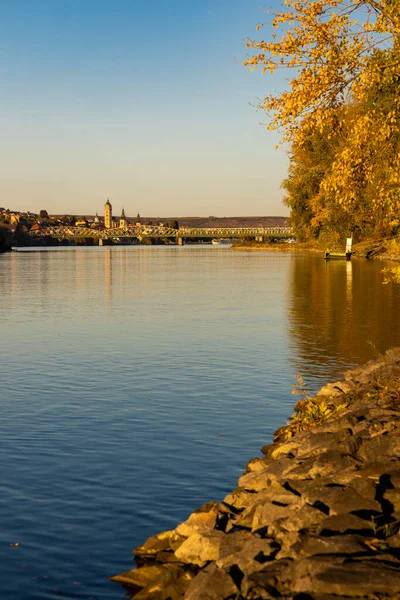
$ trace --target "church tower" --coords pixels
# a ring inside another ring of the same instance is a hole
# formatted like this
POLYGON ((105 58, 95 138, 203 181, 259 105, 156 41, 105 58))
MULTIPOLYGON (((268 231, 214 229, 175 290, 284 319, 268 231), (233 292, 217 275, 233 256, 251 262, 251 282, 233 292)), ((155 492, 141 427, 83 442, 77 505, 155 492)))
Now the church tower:
POLYGON ((108 198, 107 201, 104 207, 104 224, 105 228, 112 228, 113 224, 112 219, 112 206, 108 198))
POLYGON ((125 228, 128 225, 127 220, 125 216, 124 208, 122 208, 122 211, 119 223, 119 227, 121 228, 125 228))

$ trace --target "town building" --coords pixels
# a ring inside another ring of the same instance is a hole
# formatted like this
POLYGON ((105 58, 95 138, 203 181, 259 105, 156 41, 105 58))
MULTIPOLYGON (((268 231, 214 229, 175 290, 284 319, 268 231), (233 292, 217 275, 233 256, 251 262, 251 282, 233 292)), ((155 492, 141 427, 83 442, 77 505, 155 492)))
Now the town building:
POLYGON ((104 224, 105 228, 112 228, 113 226, 112 213, 112 206, 108 198, 107 201, 104 207, 104 224))
POLYGON ((128 223, 128 222, 125 215, 124 208, 122 208, 122 211, 121 216, 119 222, 119 226, 120 228, 124 228, 127 227, 128 223))

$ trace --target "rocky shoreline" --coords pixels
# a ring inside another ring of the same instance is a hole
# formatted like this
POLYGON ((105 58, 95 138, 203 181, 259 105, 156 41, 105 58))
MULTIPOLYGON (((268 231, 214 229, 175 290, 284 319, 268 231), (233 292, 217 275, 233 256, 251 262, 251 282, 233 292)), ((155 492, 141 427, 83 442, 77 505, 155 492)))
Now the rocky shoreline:
POLYGON ((155 535, 133 551, 138 568, 111 578, 126 588, 130 597, 136 600, 257 600, 262 599, 333 600, 341 598, 400 599, 400 347, 389 351, 382 357, 346 373, 343 381, 325 386, 315 397, 309 398, 305 392, 288 424, 276 432, 273 444, 262 448, 264 456, 250 461, 235 490, 221 502, 210 502, 193 513, 174 530, 155 535))

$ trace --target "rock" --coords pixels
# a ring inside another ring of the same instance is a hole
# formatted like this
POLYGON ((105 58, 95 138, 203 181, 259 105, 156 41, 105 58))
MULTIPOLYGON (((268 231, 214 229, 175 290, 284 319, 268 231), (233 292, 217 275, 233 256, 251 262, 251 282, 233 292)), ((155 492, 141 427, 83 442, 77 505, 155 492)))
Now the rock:
POLYGON ((175 552, 175 555, 181 562, 194 564, 199 566, 203 566, 210 561, 215 561, 219 558, 220 546, 225 535, 222 531, 212 530, 211 531, 195 532, 189 538, 183 542, 175 552))
POLYGON ((238 594, 238 589, 233 580, 227 572, 215 565, 210 565, 199 573, 191 582, 184 596, 184 600, 222 600, 235 599, 238 594))
POLYGON ((369 512, 379 514, 382 510, 381 506, 377 501, 366 498, 359 494, 356 490, 349 486, 345 487, 336 485, 332 486, 326 485, 309 486, 303 493, 302 498, 311 505, 323 505, 327 507, 327 514, 332 515, 344 514, 358 511, 369 512))
POLYGON ((271 450, 270 455, 275 460, 283 456, 291 455, 296 456, 299 448, 299 441, 289 440, 288 442, 282 443, 277 445, 271 450))
POLYGON ((327 396, 331 398, 336 398, 334 397, 340 396, 344 393, 346 394, 352 390, 354 384, 352 385, 353 382, 350 380, 348 381, 337 381, 334 383, 329 383, 319 390, 316 396, 327 396))
POLYGON ((268 459, 264 458, 255 458, 253 459, 247 463, 245 471, 246 473, 251 472, 259 472, 264 470, 266 466, 270 461, 268 459))
POLYGON ((336 471, 341 470, 354 469, 362 463, 351 455, 332 449, 325 452, 316 458, 313 466, 310 472, 311 477, 325 477, 336 471))
POLYGON ((345 382, 353 382, 360 383, 363 381, 368 381, 375 372, 386 364, 385 360, 382 359, 378 360, 372 360, 361 366, 355 368, 345 373, 344 378, 345 382))
POLYGON ((297 456, 298 458, 319 456, 318 455, 329 450, 336 449, 344 441, 351 437, 352 431, 348 428, 338 431, 333 432, 319 431, 311 431, 307 437, 303 441, 299 449, 297 456))
POLYGON ((292 503, 290 512, 288 511, 287 506, 281 506, 270 502, 266 502, 256 506, 253 512, 253 516, 251 524, 251 528, 253 532, 271 525, 278 520, 287 518, 290 514, 290 519, 294 515, 294 511, 296 506, 300 504, 294 505, 292 503))
MULTIPOLYGON (((319 391, 316 396, 318 397, 321 396, 328 396, 326 397, 334 398, 343 394, 343 391, 340 386, 341 386, 341 382, 337 382, 333 383, 330 383, 326 385, 322 388, 319 391)), ((346 386, 350 387, 348 384, 346 386)))
POLYGON ((247 574, 263 568, 264 563, 271 559, 276 553, 280 546, 272 539, 263 539, 247 532, 236 532, 236 534, 245 533, 247 536, 241 544, 236 546, 236 551, 232 553, 227 553, 224 547, 216 564, 221 568, 229 569, 236 565, 242 573, 247 574))
POLYGON ((220 545, 218 557, 218 561, 227 557, 240 551, 246 543, 255 538, 250 532, 246 531, 236 531, 225 535, 221 540, 220 545))
POLYGON ((326 536, 344 534, 349 534, 353 533, 366 536, 370 536, 374 535, 374 527, 372 522, 360 518, 351 514, 341 515, 329 516, 320 522, 316 531, 317 534, 326 536))
POLYGON ((292 598, 294 594, 312 594, 312 598, 317 594, 333 594, 341 598, 349 596, 371 598, 378 594, 389 595, 392 599, 400 590, 400 570, 396 567, 381 561, 358 561, 332 556, 314 556, 287 562, 287 559, 273 562, 264 569, 250 575, 246 583, 248 598, 258 598, 253 592, 259 589, 265 589, 276 597, 283 596, 292 598))
POLYGON ((136 548, 133 552, 135 556, 135 560, 139 564, 144 561, 155 560, 158 553, 167 551, 174 552, 182 543, 185 539, 184 537, 179 535, 174 531, 166 531, 151 537, 142 545, 136 548))
POLYGON ((113 581, 121 584, 131 593, 136 593, 145 587, 159 576, 164 571, 165 567, 162 565, 154 565, 131 570, 116 576, 109 578, 113 581))
POLYGON ((268 529, 268 534, 273 536, 278 532, 286 531, 289 532, 298 532, 310 528, 314 528, 318 526, 318 524, 325 520, 326 517, 324 513, 317 509, 305 504, 294 510, 287 511, 285 517, 275 520, 268 529))
POLYGON ((394 435, 390 436, 386 435, 381 435, 365 440, 358 452, 358 456, 365 461, 371 461, 378 457, 393 457, 400 458, 400 435, 394 435))
POLYGON ((392 595, 400 592, 400 571, 397 567, 393 567, 383 561, 364 561, 346 560, 342 558, 329 556, 330 557, 315 557, 303 559, 294 562, 286 575, 292 580, 291 589, 296 593, 315 593, 334 594, 342 597, 344 596, 371 597, 378 594, 392 595))
POLYGON ((242 509, 250 503, 255 495, 255 493, 247 490, 243 488, 239 487, 225 497, 223 502, 229 506, 235 508, 239 510, 242 509))
POLYGON ((206 529, 212 529, 215 525, 218 513, 219 504, 215 502, 211 502, 204 505, 192 513, 187 520, 176 527, 175 531, 179 536, 190 537, 194 532, 206 529))
POLYGON ((400 469, 396 469, 396 468, 390 471, 390 476, 391 486, 392 484, 394 488, 399 488, 400 490, 400 469))
POLYGON ((396 489, 390 489, 386 490, 383 496, 384 499, 390 502, 393 506, 394 511, 399 512, 400 510, 400 489, 398 488, 396 489))
POLYGON ((274 598, 278 598, 285 595, 289 596, 290 592, 290 588, 286 584, 286 573, 292 561, 290 559, 274 560, 267 564, 264 568, 245 577, 242 582, 241 587, 242 594, 246 599, 253 600, 274 598))
POLYGON ((264 470, 258 473, 251 473, 253 472, 246 473, 239 478, 238 482, 238 486, 250 491, 259 491, 266 488, 271 484, 273 480, 267 473, 266 468, 264 470))
MULTIPOLYGON (((377 492, 377 487, 375 483, 372 479, 365 477, 357 476, 352 479, 350 483, 350 487, 355 490, 364 498, 371 501, 375 501, 376 496, 377 492)), ((359 473, 357 471, 356 475, 359 473)))
POLYGON ((298 496, 286 489, 280 484, 277 482, 273 482, 269 487, 254 494, 250 497, 245 510, 231 523, 231 527, 236 526, 245 527, 249 529, 253 529, 254 514, 259 514, 263 506, 268 506, 271 516, 273 514, 281 516, 287 513, 282 513, 282 508, 297 503, 299 500, 298 496))
POLYGON ((325 537, 323 536, 316 536, 305 534, 297 534, 286 543, 285 536, 282 536, 283 540, 283 546, 276 556, 277 559, 288 558, 296 559, 300 557, 304 557, 327 554, 332 555, 341 554, 339 555, 366 554, 370 553, 370 549, 364 544, 364 538, 359 535, 342 535, 325 537))
POLYGON ((258 472, 250 472, 246 473, 239 478, 238 483, 239 487, 242 487, 247 490, 254 491, 259 491, 268 488, 273 482, 277 481, 283 477, 285 477, 286 470, 293 468, 294 463, 293 459, 284 457, 267 464, 264 469, 258 472))
POLYGON ((393 472, 397 472, 399 465, 399 461, 394 457, 390 457, 390 458, 374 460, 369 461, 359 468, 356 474, 359 477, 368 478, 374 482, 378 482, 382 476, 386 475, 389 476, 393 472))
POLYGON ((194 576, 194 574, 179 567, 168 565, 160 575, 134 596, 136 600, 180 600, 184 595, 190 583, 194 576))

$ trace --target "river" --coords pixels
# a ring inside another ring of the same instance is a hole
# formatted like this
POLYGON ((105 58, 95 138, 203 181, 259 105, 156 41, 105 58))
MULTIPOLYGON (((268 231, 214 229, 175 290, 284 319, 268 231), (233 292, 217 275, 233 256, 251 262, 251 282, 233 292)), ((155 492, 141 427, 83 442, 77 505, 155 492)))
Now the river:
POLYGON ((400 286, 382 284, 384 263, 362 260, 325 262, 320 255, 292 253, 237 252, 227 247, 204 246, 150 247, 123 246, 16 252, 0 255, 0 522, 0 563, 2 567, 1 597, 8 600, 123 599, 123 589, 107 581, 109 576, 132 568, 131 550, 151 535, 173 527, 197 507, 212 499, 221 500, 234 486, 245 465, 285 422, 298 398, 291 394, 299 372, 309 393, 341 376, 346 369, 366 361, 391 346, 400 345, 400 286))

